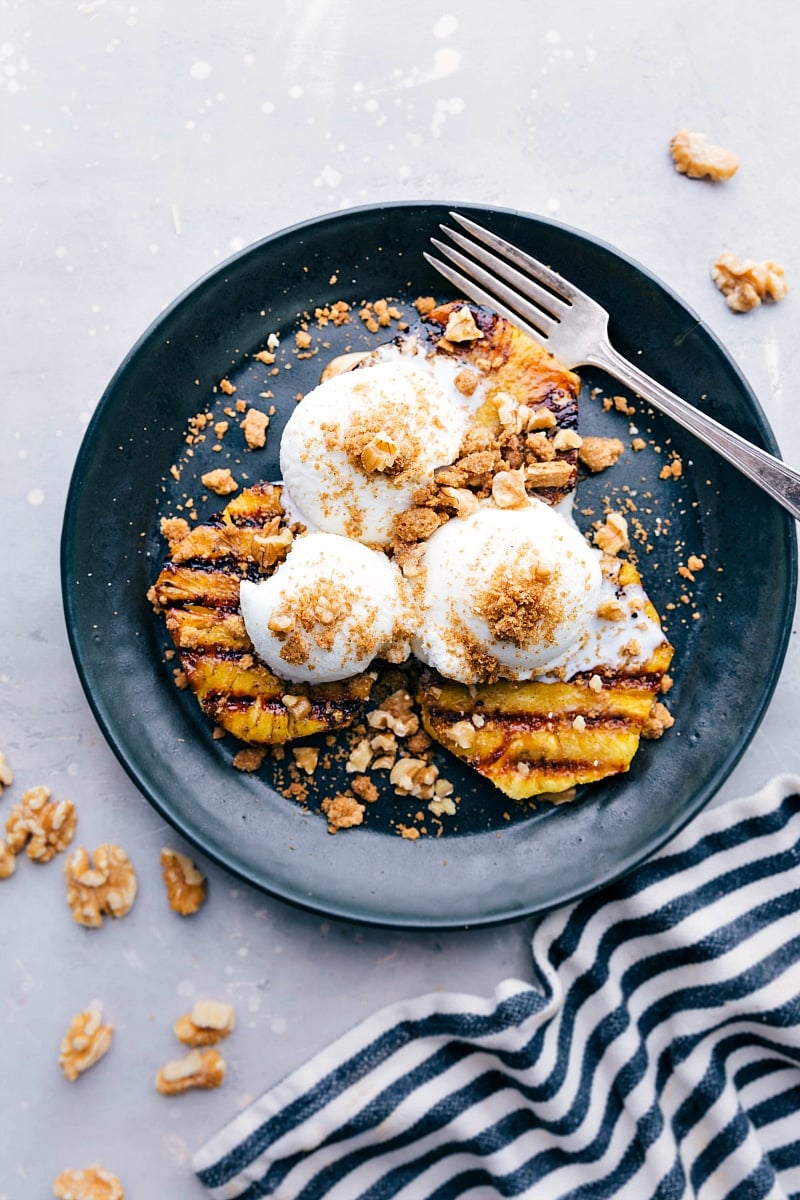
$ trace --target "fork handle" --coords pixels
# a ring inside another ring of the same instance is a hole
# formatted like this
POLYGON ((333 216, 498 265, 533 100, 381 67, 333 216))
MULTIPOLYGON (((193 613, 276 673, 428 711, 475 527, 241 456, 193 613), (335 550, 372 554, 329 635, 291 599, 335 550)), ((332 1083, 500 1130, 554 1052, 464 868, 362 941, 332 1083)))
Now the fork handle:
POLYGON ((800 519, 800 473, 767 452, 756 446, 682 399, 631 363, 607 343, 596 350, 592 357, 592 364, 600 367, 666 414, 712 448, 785 508, 796 519, 800 519))

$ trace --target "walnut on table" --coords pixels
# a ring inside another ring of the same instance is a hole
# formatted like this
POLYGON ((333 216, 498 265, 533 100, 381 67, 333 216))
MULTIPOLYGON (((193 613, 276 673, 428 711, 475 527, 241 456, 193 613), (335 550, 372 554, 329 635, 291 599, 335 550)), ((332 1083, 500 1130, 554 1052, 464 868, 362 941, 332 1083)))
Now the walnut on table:
POLYGON ((7 842, 8 850, 17 855, 24 847, 29 858, 35 861, 48 862, 69 845, 74 837, 77 819, 74 806, 71 801, 50 802, 50 789, 43 785, 28 789, 22 796, 20 801, 11 811, 6 822, 7 842))
POLYGON ((14 776, 5 754, 0 750, 0 794, 1 796, 4 788, 12 785, 14 776))
POLYGON ((66 1078, 70 1081, 75 1081, 81 1073, 87 1070, 106 1054, 111 1045, 113 1034, 113 1026, 102 1024, 102 1010, 99 1004, 91 1004, 89 1008, 74 1017, 60 1047, 59 1063, 66 1078))
POLYGON ((206 879, 189 857, 166 847, 161 850, 160 861, 169 904, 171 909, 181 915, 189 915, 198 911, 206 896, 206 879))
POLYGON ((686 175, 690 178, 708 178, 716 181, 730 178, 738 169, 739 159, 733 152, 710 143, 703 133, 681 130, 671 139, 670 149, 677 171, 686 175))
POLYGON ((220 1086, 224 1080, 226 1071, 226 1063, 217 1050, 211 1049, 203 1051, 194 1048, 185 1058, 168 1062, 156 1075, 155 1087, 158 1092, 165 1095, 178 1094, 191 1089, 212 1089, 220 1086))
POLYGON ((746 312, 759 305, 766 300, 777 302, 783 299, 788 291, 783 267, 773 259, 757 262, 747 259, 740 261, 729 251, 723 251, 712 266, 712 278, 725 297, 729 308, 735 312, 746 312))
POLYGON ((6 841, 0 839, 0 879, 9 878, 14 872, 16 868, 16 856, 6 841))
POLYGON ((232 1005, 226 1002, 210 1001, 198 1001, 189 1012, 180 1017, 174 1026, 174 1031, 178 1039, 185 1044, 195 1048, 214 1045, 228 1036, 235 1028, 235 1011, 232 1005))
POLYGON ((67 900, 72 912, 74 921, 89 927, 100 927, 104 913, 119 919, 129 912, 135 900, 137 889, 136 873, 126 853, 119 846, 104 843, 94 851, 93 862, 85 848, 77 848, 68 858, 64 872, 67 885, 67 900))
POLYGON ((53 1184, 53 1195, 59 1200, 124 1200, 125 1192, 119 1179, 98 1164, 80 1170, 68 1169, 60 1173, 53 1184))

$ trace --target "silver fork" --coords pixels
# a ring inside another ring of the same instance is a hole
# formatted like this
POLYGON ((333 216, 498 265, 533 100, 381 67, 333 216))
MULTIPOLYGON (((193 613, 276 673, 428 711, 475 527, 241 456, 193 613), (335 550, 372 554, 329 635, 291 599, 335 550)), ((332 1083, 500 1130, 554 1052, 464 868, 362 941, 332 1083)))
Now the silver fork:
POLYGON ((550 268, 498 236, 454 211, 449 215, 477 241, 443 225, 440 229, 471 258, 434 237, 430 241, 458 270, 426 252, 424 257, 465 296, 508 317, 513 323, 541 341, 569 368, 585 365, 599 366, 710 446, 799 520, 800 516, 800 473, 694 407, 633 365, 613 348, 608 337, 609 315, 602 306, 550 268))

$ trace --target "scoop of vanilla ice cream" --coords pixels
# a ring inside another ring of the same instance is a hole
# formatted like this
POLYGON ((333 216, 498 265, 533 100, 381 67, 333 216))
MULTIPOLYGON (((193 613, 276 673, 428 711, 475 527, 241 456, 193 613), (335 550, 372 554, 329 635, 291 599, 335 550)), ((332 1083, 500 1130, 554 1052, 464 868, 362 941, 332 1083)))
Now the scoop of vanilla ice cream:
POLYGON ((450 397, 440 379, 406 361, 388 361, 332 377, 307 394, 294 411, 282 434, 280 458, 282 476, 291 509, 310 528, 346 536, 368 544, 387 545, 390 539, 394 516, 411 506, 413 490, 439 466, 455 459, 466 427, 466 410, 450 397))
POLYGON ((524 507, 508 509, 485 503, 468 517, 451 519, 429 537, 423 557, 421 620, 411 646, 417 657, 447 677, 469 685, 496 676, 519 680, 529 679, 557 666, 581 640, 589 638, 601 589, 600 559, 571 521, 536 499, 524 507))
POLYGON ((240 586, 240 605, 246 629, 256 651, 277 676, 295 682, 330 682, 350 677, 365 669, 377 655, 391 656, 392 661, 400 661, 410 653, 403 631, 407 624, 407 599, 401 574, 385 555, 343 536, 321 532, 296 538, 288 555, 271 577, 257 583, 243 580, 240 586))

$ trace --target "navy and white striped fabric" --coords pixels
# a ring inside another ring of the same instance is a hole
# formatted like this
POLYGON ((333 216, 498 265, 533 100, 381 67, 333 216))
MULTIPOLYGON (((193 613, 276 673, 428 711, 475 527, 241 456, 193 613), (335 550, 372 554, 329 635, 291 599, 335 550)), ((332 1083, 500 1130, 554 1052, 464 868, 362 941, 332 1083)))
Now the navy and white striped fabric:
POLYGON ((503 981, 491 998, 436 994, 393 1005, 375 1014, 252 1104, 196 1154, 193 1166, 213 1198, 279 1197, 283 1200, 402 1200, 513 1197, 637 1200, 800 1198, 800 778, 782 777, 756 796, 706 811, 656 856, 604 892, 540 917, 532 939, 534 983, 503 981))

